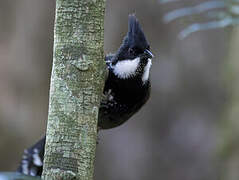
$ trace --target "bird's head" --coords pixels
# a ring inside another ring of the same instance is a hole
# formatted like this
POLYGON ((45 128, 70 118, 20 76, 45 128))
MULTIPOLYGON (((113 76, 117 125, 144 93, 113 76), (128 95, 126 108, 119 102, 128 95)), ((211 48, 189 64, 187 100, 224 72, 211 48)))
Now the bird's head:
POLYGON ((141 77, 144 84, 149 78, 149 73, 151 65, 151 59, 153 58, 153 54, 150 51, 150 47, 143 32, 139 23, 135 16, 136 15, 129 15, 128 26, 128 32, 125 38, 124 39, 122 44, 112 60, 112 66, 114 74, 119 78, 124 79, 132 78, 141 76, 141 77))

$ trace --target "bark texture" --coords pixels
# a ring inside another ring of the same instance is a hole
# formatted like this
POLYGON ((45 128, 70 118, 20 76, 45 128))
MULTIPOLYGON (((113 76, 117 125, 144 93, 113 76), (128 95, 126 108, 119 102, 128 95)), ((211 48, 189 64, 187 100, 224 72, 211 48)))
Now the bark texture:
POLYGON ((47 136, 46 140, 44 165, 42 179, 64 179, 68 180, 73 179, 88 180, 93 179, 94 163, 97 134, 97 126, 98 112, 101 96, 103 90, 105 67, 103 48, 104 19, 105 0, 56 0, 56 9, 54 35, 54 52, 50 91, 48 120, 47 129, 47 136))

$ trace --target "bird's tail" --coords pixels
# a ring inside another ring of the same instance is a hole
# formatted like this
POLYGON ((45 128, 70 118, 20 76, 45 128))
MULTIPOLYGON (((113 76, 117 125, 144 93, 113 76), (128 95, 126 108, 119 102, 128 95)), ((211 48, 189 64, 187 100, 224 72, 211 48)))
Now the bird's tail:
POLYGON ((45 141, 46 137, 44 135, 44 137, 31 147, 27 149, 24 150, 24 154, 23 154, 21 162, 17 170, 19 172, 26 175, 35 176, 41 176, 42 172, 43 165, 44 153, 45 141))

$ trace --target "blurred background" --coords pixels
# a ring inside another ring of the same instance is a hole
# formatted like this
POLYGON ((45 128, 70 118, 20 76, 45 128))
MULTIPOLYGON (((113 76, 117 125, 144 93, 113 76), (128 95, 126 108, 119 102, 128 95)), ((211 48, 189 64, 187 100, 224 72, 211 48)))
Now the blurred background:
MULTIPOLYGON (((178 37, 178 33, 187 25, 195 21, 201 21, 201 17, 182 19, 166 24, 162 21, 163 15, 170 10, 187 5, 202 2, 202 0, 183 0, 173 3, 161 4, 156 0, 108 0, 106 9, 105 26, 105 54, 116 51, 127 31, 128 14, 135 13, 141 24, 155 56, 151 72, 152 86, 152 93, 149 102, 132 118, 128 122, 117 128, 100 132, 100 141, 97 149, 95 173, 95 180, 145 180, 152 179, 175 180, 216 180, 220 179, 233 180, 239 180, 239 149, 238 134, 239 124, 237 120, 239 109, 239 83, 236 75, 239 69, 237 61, 238 57, 239 30, 235 28, 216 29, 194 33, 181 41, 178 37)), ((45 133, 48 107, 48 96, 52 59, 54 12, 55 0, 16 0, 6 1, 0 0, 0 163, 0 171, 14 171, 17 167, 24 149, 36 142, 45 133)))

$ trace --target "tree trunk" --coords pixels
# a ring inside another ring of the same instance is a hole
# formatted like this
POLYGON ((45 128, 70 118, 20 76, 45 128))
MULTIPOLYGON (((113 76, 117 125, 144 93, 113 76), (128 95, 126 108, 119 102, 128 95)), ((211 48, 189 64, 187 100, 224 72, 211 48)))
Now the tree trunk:
POLYGON ((99 106, 103 89, 104 81, 105 66, 103 48, 104 18, 105 0, 56 0, 56 9, 54 35, 54 51, 49 103, 49 109, 47 129, 47 134, 45 150, 45 155, 42 179, 77 179, 88 180, 93 179, 94 164, 97 134, 97 123, 99 106))

